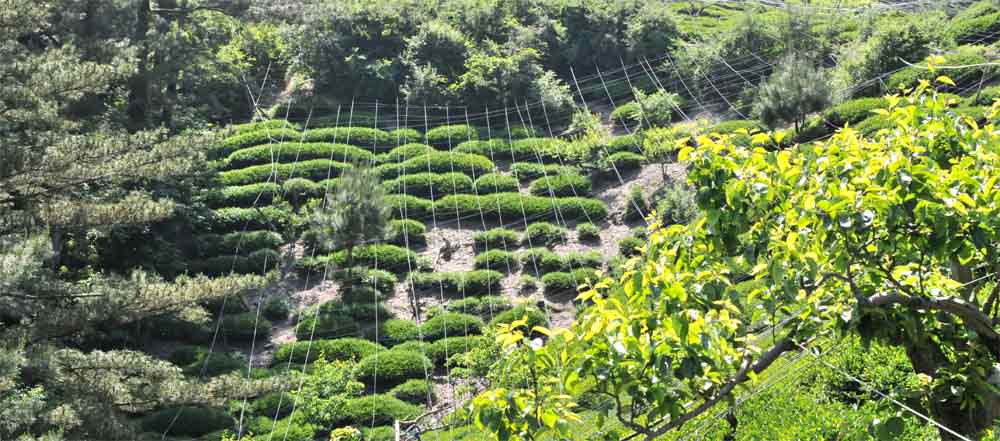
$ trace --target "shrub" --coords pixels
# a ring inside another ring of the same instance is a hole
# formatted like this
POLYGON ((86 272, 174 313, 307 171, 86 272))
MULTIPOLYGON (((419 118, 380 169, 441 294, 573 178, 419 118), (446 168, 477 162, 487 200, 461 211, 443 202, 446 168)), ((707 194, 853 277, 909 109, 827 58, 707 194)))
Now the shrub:
POLYGON ((873 115, 858 124, 855 128, 858 132, 865 136, 871 137, 876 135, 879 131, 891 129, 895 128, 895 122, 890 118, 880 115, 873 115))
POLYGON ((638 126, 640 121, 641 109, 639 103, 635 101, 631 101, 627 103, 622 104, 614 108, 610 115, 611 119, 617 124, 627 127, 634 127, 638 126))
MULTIPOLYGON (((375 303, 384 301, 385 297, 382 291, 392 293, 392 289, 385 290, 381 282, 377 284, 380 289, 378 291, 373 288, 371 283, 355 284, 348 286, 350 284, 342 284, 341 302, 346 304, 365 303, 375 303)), ((393 277, 388 285, 389 287, 396 282, 395 276, 391 273, 387 273, 393 277)), ((380 269, 376 271, 382 272, 380 269)))
POLYGON ((522 267, 533 270, 537 268, 538 272, 542 274, 562 270, 563 266, 562 259, 556 254, 547 248, 531 248, 520 253, 518 257, 522 267))
POLYGON ((577 168, 568 166, 563 166, 555 164, 542 164, 526 162, 518 162, 511 165, 511 172, 517 179, 523 182, 531 181, 544 176, 553 176, 561 174, 576 173, 580 172, 577 168))
POLYGON ((588 196, 591 191, 591 184, 590 180, 579 175, 575 174, 560 174, 540 178, 532 182, 529 190, 532 195, 545 197, 548 196, 563 197, 578 196, 588 196))
POLYGON ((454 151, 463 153, 476 154, 492 159, 505 158, 510 154, 507 140, 495 139, 489 140, 477 140, 465 141, 457 145, 454 151))
POLYGON ((606 148, 608 154, 624 151, 638 153, 642 151, 642 142, 640 137, 634 134, 630 134, 626 135, 613 137, 606 148))
POLYGON ((736 132, 739 130, 745 130, 752 134, 765 131, 767 130, 759 121, 753 120, 729 120, 718 123, 707 131, 708 133, 723 134, 731 134, 736 132))
POLYGON ((522 275, 519 280, 519 287, 522 292, 529 292, 534 291, 538 287, 539 281, 535 276, 529 275, 522 275))
POLYGON ((640 220, 650 213, 651 210, 643 193, 643 188, 637 185, 634 185, 630 187, 628 195, 625 202, 625 210, 624 219, 628 221, 633 221, 640 220))
POLYGON ((622 239, 619 243, 619 253, 624 256, 629 257, 635 256, 640 254, 640 249, 644 247, 646 243, 643 239, 633 236, 622 239))
POLYGON ((990 44, 998 40, 996 34, 1000 33, 1000 11, 975 17, 958 19, 951 22, 949 26, 948 33, 958 44, 990 44))
POLYGON ((385 344, 389 346, 394 346, 406 342, 418 339, 420 337, 418 325, 412 321, 400 319, 390 319, 383 322, 380 336, 380 340, 385 344))
POLYGON ((242 169, 225 171, 219 174, 219 182, 226 186, 242 185, 268 181, 273 173, 277 182, 296 177, 301 177, 316 181, 338 176, 346 169, 352 167, 348 164, 326 159, 313 159, 315 160, 300 161, 288 163, 268 164, 247 167, 242 169))
POLYGON ((218 145, 212 148, 208 152, 209 159, 220 159, 225 157, 238 150, 254 146, 279 143, 285 141, 290 141, 299 140, 303 134, 298 131, 291 129, 265 129, 243 132, 225 139, 218 145))
POLYGON ((486 338, 480 335, 457 335, 435 341, 429 346, 428 357, 438 366, 444 365, 453 355, 465 353, 478 348, 486 344, 486 338))
MULTIPOLYGON (((422 413, 420 407, 403 401, 390 395, 382 394, 372 394, 348 400, 344 408, 343 413, 335 425, 341 426, 348 425, 363 427, 392 425, 395 420, 404 420, 412 418, 422 413)), ((380 383, 381 381, 381 368, 380 370, 380 383)))
POLYGON ((625 172, 635 170, 641 167, 642 163, 645 161, 645 157, 639 154, 631 152, 619 152, 613 153, 599 161, 599 165, 603 172, 609 172, 613 173, 613 169, 619 172, 625 172))
POLYGON ((396 350, 381 351, 361 359, 356 366, 356 379, 368 385, 373 385, 377 381, 377 385, 384 386, 398 385, 410 379, 424 378, 426 372, 433 369, 433 365, 428 358, 419 353, 394 349, 396 350))
POLYGON ((578 240, 582 242, 587 241, 596 241, 600 240, 600 230, 597 226, 592 223, 586 222, 577 225, 576 229, 578 240))
POLYGON ((414 157, 400 163, 400 171, 405 174, 410 174, 426 172, 435 173, 459 172, 471 176, 479 176, 494 170, 494 163, 487 158, 479 155, 453 152, 434 152, 422 156, 414 157))
POLYGON ((465 125, 446 125, 444 126, 439 126, 429 130, 426 134, 426 140, 429 145, 439 148, 449 148, 465 141, 478 139, 478 133, 473 127, 465 125))
POLYGON ((360 290, 367 291, 376 290, 380 294, 390 294, 394 292, 395 285, 398 281, 397 276, 388 270, 363 267, 353 267, 346 271, 338 271, 334 273, 333 278, 341 282, 342 289, 346 290, 342 298, 345 303, 354 303, 347 298, 352 297, 361 302, 371 303, 375 297, 372 293, 368 292, 363 294, 354 292, 360 290))
POLYGON ((291 224, 291 213, 272 207, 261 207, 256 209, 244 208, 225 208, 213 210, 211 220, 213 230, 223 232, 238 230, 284 230, 291 224))
POLYGON ((480 316, 488 314, 492 315, 506 310, 512 307, 510 300, 501 296, 485 296, 481 297, 471 297, 464 299, 448 302, 445 309, 450 312, 456 312, 466 314, 480 315, 480 316))
POLYGON ((395 431, 394 427, 388 426, 382 426, 378 427, 361 427, 361 439, 364 441, 395 441, 395 431))
POLYGON ((539 161, 544 163, 553 162, 558 162, 569 146, 569 142, 556 138, 528 138, 519 140, 513 142, 503 154, 498 154, 497 158, 512 159, 512 162, 523 161, 539 161))
POLYGON ((878 109, 888 107, 888 101, 884 98, 861 98, 843 102, 830 108, 824 112, 823 117, 828 123, 838 128, 850 124, 855 124, 864 120, 873 115, 872 111, 878 109))
POLYGON ((546 293, 563 293, 571 291, 575 292, 579 285, 572 273, 559 271, 557 272, 551 272, 544 275, 541 280, 544 286, 546 293))
POLYGON ((417 143, 423 139, 423 135, 417 130, 410 128, 399 128, 389 132, 390 139, 394 140, 396 145, 401 145, 417 143))
POLYGON ((474 247, 477 249, 496 249, 505 250, 516 247, 520 240, 520 235, 517 231, 506 228, 494 228, 487 231, 476 233, 473 237, 474 247))
POLYGON ((525 305, 520 305, 496 316, 491 322, 491 326, 495 326, 499 324, 509 324, 514 321, 519 320, 527 316, 528 320, 527 327, 530 329, 535 326, 546 326, 547 320, 543 311, 536 307, 525 305))
POLYGON ((276 184, 269 182, 235 186, 228 186, 216 191, 211 191, 206 194, 206 204, 210 207, 214 208, 223 207, 240 207, 263 206, 272 204, 276 196, 281 193, 280 187, 276 184))
POLYGON ((260 230, 262 231, 241 231, 230 233, 224 235, 212 234, 199 235, 196 239, 195 244, 198 256, 214 256, 218 255, 229 256, 236 254, 245 255, 263 249, 275 249, 281 246, 283 242, 282 236, 278 232, 260 230))
POLYGON ((604 259, 601 253, 597 251, 584 251, 580 252, 572 252, 566 253, 561 257, 562 265, 562 270, 569 271, 580 268, 591 267, 600 267, 603 263, 604 259))
POLYGON ((373 167, 373 171, 380 179, 384 180, 393 179, 403 175, 405 173, 401 164, 402 163, 385 163, 373 167))
POLYGON ((554 219, 557 208, 567 220, 585 217, 594 220, 604 219, 607 215, 607 206, 598 200, 586 198, 566 197, 553 199, 548 197, 528 196, 517 193, 499 193, 497 194, 476 196, 470 195, 449 195, 435 202, 437 213, 449 216, 468 216, 479 215, 481 210, 484 217, 493 220, 502 219, 507 222, 525 218, 536 219, 554 219))
POLYGON ((399 351, 407 351, 414 352, 422 354, 426 354, 428 351, 431 343, 425 341, 419 340, 409 340, 411 341, 404 342, 398 345, 392 347, 392 350, 399 351))
POLYGON ((287 319, 290 313, 290 305, 287 299, 288 298, 275 296, 270 298, 265 304, 262 309, 263 316, 269 320, 278 321, 287 319))
POLYGON ((407 174, 394 179, 383 182, 384 187, 388 193, 401 193, 429 199, 440 198, 450 194, 472 193, 473 179, 463 173, 425 173, 407 174))
POLYGON ((283 418, 287 416, 292 412, 293 402, 293 398, 286 393, 277 392, 273 392, 264 395, 254 400, 251 405, 251 409, 254 414, 274 418, 283 418))
POLYGON ((279 144, 264 145, 238 150, 230 154, 223 162, 223 169, 234 169, 257 165, 279 162, 303 161, 313 159, 329 159, 354 164, 362 163, 367 164, 374 160, 374 156, 370 151, 351 145, 344 144, 284 142, 279 144))
POLYGON ((433 389, 431 384, 427 381, 423 379, 412 379, 392 388, 388 393, 403 401, 415 404, 429 404, 429 398, 433 397, 433 389))
POLYGON ((230 273, 239 274, 264 274, 278 267, 281 262, 281 256, 277 251, 269 249, 255 250, 246 256, 236 255, 222 255, 202 260, 193 260, 188 263, 188 271, 193 274, 203 274, 209 276, 225 275, 230 273))
POLYGON ((346 316, 350 317, 359 322, 375 321, 376 319, 385 320, 392 317, 391 313, 384 304, 370 301, 366 302, 347 303, 337 300, 334 300, 323 303, 320 307, 320 315, 346 316))
POLYGON ((430 153, 434 151, 433 147, 424 144, 416 143, 410 143, 391 149, 386 155, 386 160, 393 163, 397 163, 402 162, 408 159, 430 153))
MULTIPOLYGON (((407 272, 411 267, 416 268, 418 260, 418 254, 406 248, 388 244, 370 244, 356 247, 353 254, 355 265, 373 267, 397 273, 407 272)), ((347 259, 346 249, 327 256, 316 257, 320 264, 329 262, 341 267, 346 263, 347 259)))
POLYGON ((184 367, 183 372, 188 375, 197 376, 212 377, 228 373, 245 369, 248 360, 239 356, 241 354, 220 353, 209 354, 206 352, 204 357, 200 359, 196 362, 184 367))
POLYGON ((334 127, 330 128, 318 128, 305 131, 302 135, 303 142, 333 142, 353 145, 365 148, 386 149, 392 148, 396 146, 396 138, 391 136, 383 130, 365 127, 334 127))
MULTIPOLYGON (((940 90, 961 91, 977 86, 983 77, 992 77, 997 71, 995 66, 988 65, 987 48, 982 46, 961 46, 954 52, 943 55, 944 60, 943 64, 953 66, 975 66, 958 69, 950 69, 944 73, 957 85, 948 86, 934 81, 943 72, 933 72, 926 68, 926 60, 916 66, 909 66, 891 75, 885 83, 890 91, 895 91, 901 86, 914 87, 920 80, 926 80, 940 90)), ((1000 32, 1000 14, 995 14, 993 18, 996 29, 991 32, 1000 32)))
POLYGON ((285 129, 300 130, 301 126, 296 123, 281 119, 273 119, 271 120, 265 120, 233 125, 227 128, 228 131, 235 134, 240 134, 265 130, 285 129))
POLYGON ((972 95, 967 98, 964 104, 966 106, 991 106, 1000 96, 1000 85, 993 86, 987 87, 977 93, 972 95))
POLYGON ((418 221, 410 219, 395 219, 389 222, 386 231, 386 242, 394 245, 405 246, 421 245, 426 243, 426 226, 422 223, 418 221))
POLYGON ((483 324, 482 320, 478 317, 472 315, 452 312, 445 312, 434 317, 424 322, 421 328, 425 341, 433 341, 450 336, 460 336, 476 334, 480 334, 483 324))
POLYGON ((224 410, 200 406, 184 406, 179 408, 168 408, 154 412, 142 420, 142 425, 145 430, 154 432, 183 437, 196 437, 214 431, 230 428, 234 426, 234 419, 224 410))
POLYGON ((477 178, 474 184, 474 193, 482 195, 488 194, 508 192, 516 192, 520 189, 518 180, 512 176, 505 175, 498 173, 488 173, 477 178))
POLYGON ((508 272, 516 270, 517 264, 516 258, 512 252, 504 251, 500 249, 493 249, 475 256, 475 268, 480 269, 494 270, 504 272, 508 272))
POLYGON ((325 192, 325 188, 309 180, 301 178, 294 178, 285 181, 282 186, 283 192, 286 197, 296 211, 306 203, 310 199, 322 197, 325 192))
POLYGON ((390 207, 391 217, 397 219, 423 219, 430 218, 433 201, 410 195, 394 194, 384 196, 384 203, 390 207))
POLYGON ((309 346, 309 341, 299 341, 283 344, 276 351, 272 365, 284 364, 290 361, 294 363, 305 363, 307 350, 309 353, 309 361, 314 361, 320 357, 328 361, 336 360, 357 361, 374 354, 379 351, 386 351, 383 346, 361 338, 348 337, 329 340, 321 339, 312 341, 312 347, 309 346))
POLYGON ((250 312, 233 315, 227 315, 222 319, 220 331, 229 339, 240 341, 249 341, 254 338, 262 340, 266 340, 269 338, 272 326, 271 322, 264 318, 258 318, 255 313, 250 312))
POLYGON ((415 288, 425 290, 438 288, 449 294, 465 293, 467 295, 477 295, 488 292, 498 291, 500 282, 503 278, 503 274, 492 270, 475 270, 462 272, 445 272, 423 273, 414 276, 412 280, 415 288))
POLYGON ((312 338, 335 338, 349 336, 360 336, 362 330, 360 324, 352 318, 346 315, 318 314, 303 314, 304 318, 300 318, 299 323, 296 329, 296 335, 299 340, 306 340, 312 338))
POLYGON ((537 222, 528 226, 525 231, 522 243, 532 246, 536 246, 553 245, 566 240, 566 229, 562 227, 546 222, 537 222))
POLYGON ((666 226, 677 224, 687 224, 699 215, 699 209, 695 200, 695 192, 685 185, 680 185, 671 185, 664 188, 657 192, 654 196, 656 203, 656 211, 663 225, 666 226))
MULTIPOLYGON (((312 441, 316 438, 316 434, 319 430, 319 426, 303 421, 301 417, 289 418, 285 418, 275 421, 272 415, 258 417, 249 428, 248 431, 253 433, 253 439, 259 440, 274 439, 280 439, 283 441, 312 441)), ((286 402, 292 399, 289 397, 285 397, 286 402)), ((244 439, 250 438, 244 435, 244 439)), ((211 440, 220 439, 217 437, 211 440)))
POLYGON ((207 355, 207 351, 203 348, 196 346, 181 346, 173 351, 167 358, 167 360, 179 366, 184 366, 192 364, 203 359, 204 356, 207 355))

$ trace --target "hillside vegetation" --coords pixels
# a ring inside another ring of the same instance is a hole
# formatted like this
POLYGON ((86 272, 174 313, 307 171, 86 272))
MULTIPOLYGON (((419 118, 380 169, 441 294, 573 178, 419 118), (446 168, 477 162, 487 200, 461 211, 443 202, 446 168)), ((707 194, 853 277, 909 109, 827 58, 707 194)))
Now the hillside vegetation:
POLYGON ((1000 298, 997 212, 1000 147, 1000 2, 787 1, 406 0, 384 1, 0 0, 4 87, 0 99, 0 439, 319 440, 599 440, 1000 439, 1000 298))

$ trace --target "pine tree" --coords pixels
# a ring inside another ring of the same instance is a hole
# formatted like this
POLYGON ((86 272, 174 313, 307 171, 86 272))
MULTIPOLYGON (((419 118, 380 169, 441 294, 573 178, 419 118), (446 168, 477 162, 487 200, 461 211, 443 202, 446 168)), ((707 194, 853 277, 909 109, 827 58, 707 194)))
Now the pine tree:
POLYGON ((325 203, 313 212, 309 220, 310 230, 309 235, 316 237, 319 245, 327 249, 342 249, 346 251, 346 268, 354 267, 353 251, 357 245, 384 237, 384 230, 390 213, 388 205, 384 202, 384 191, 377 176, 372 170, 357 167, 345 172, 333 193, 327 195, 325 203))
POLYGON ((808 114, 822 110, 830 104, 831 92, 828 81, 822 71, 814 67, 808 59, 800 59, 794 55, 784 59, 773 74, 761 85, 753 111, 763 123, 773 129, 784 123, 792 123, 797 132, 808 114))

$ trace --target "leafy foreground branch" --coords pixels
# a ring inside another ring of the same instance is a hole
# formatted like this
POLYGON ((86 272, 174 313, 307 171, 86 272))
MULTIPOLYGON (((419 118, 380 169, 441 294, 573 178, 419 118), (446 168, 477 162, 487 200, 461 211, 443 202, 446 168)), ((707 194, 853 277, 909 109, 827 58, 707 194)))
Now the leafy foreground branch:
MULTIPOLYGON (((643 255, 630 261, 622 278, 599 280, 578 297, 589 305, 569 330, 527 329, 517 321, 499 334, 508 354, 500 363, 498 381, 471 403, 476 423, 502 440, 581 439, 569 423, 582 420, 576 401, 583 395, 601 394, 611 403, 598 411, 598 425, 612 417, 628 430, 620 437, 651 440, 678 428, 720 403, 732 403, 736 390, 772 365, 780 355, 822 335, 848 333, 902 348, 922 382, 915 404, 934 420, 970 439, 980 439, 1000 415, 1000 334, 997 327, 1000 285, 992 281, 1000 268, 1000 131, 957 116, 925 81, 904 96, 888 96, 888 109, 875 111, 894 121, 895 127, 867 140, 848 128, 827 141, 780 151, 764 150, 768 135, 758 135, 751 148, 736 146, 729 137, 700 137, 680 152, 704 215, 690 224, 652 229, 643 255)), ((942 440, 959 439, 941 430, 942 440)))

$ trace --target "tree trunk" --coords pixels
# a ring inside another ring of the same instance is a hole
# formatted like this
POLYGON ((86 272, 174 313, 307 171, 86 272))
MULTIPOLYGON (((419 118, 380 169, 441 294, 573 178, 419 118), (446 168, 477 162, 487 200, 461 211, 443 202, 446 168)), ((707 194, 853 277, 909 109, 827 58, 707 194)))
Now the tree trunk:
POLYGON ((137 7, 136 24, 133 35, 133 39, 139 48, 136 72, 129 82, 128 106, 127 111, 129 122, 129 130, 138 131, 145 127, 149 104, 150 85, 148 60, 149 50, 147 39, 147 34, 150 28, 151 0, 137 0, 137 7))

